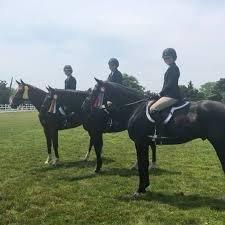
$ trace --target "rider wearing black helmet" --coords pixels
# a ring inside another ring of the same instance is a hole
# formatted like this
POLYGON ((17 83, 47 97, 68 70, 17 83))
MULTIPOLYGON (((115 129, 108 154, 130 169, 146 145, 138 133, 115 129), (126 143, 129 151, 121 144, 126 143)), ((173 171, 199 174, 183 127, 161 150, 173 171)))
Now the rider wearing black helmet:
MULTIPOLYGON (((164 61, 169 67, 166 72, 164 76, 164 82, 163 87, 160 93, 160 98, 155 103, 150 106, 150 113, 154 114, 154 118, 159 118, 155 120, 157 121, 155 122, 161 123, 162 122, 160 116, 160 111, 176 103, 181 97, 179 88, 178 84, 178 80, 180 75, 180 72, 178 67, 175 62, 177 58, 177 56, 176 51, 172 48, 168 48, 163 51, 162 57, 164 61)), ((161 130, 160 128, 157 129, 161 130)))
POLYGON ((64 69, 64 72, 67 77, 65 81, 65 89, 71 89, 76 90, 76 83, 77 83, 75 78, 72 76, 73 70, 71 66, 72 65, 65 65, 63 71, 64 69))
POLYGON ((108 63, 109 67, 109 68, 111 72, 108 77, 108 81, 117 83, 122 84, 122 75, 120 71, 118 71, 119 63, 119 61, 115 58, 111 58, 108 63))

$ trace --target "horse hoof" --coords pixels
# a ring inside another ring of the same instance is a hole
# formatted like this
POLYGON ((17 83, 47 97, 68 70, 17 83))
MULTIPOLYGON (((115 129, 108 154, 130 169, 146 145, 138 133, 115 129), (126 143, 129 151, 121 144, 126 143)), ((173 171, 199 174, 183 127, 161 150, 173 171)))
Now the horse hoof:
POLYGON ((56 158, 56 159, 52 161, 52 165, 55 166, 56 166, 60 164, 59 159, 56 158))
POLYGON ((86 157, 83 159, 85 162, 89 160, 87 159, 90 157, 86 157))
POLYGON ((52 159, 47 159, 44 164, 47 165, 51 164, 52 163, 52 159))
POLYGON ((152 163, 152 166, 151 164, 150 169, 157 169, 158 167, 156 163, 152 163))
POLYGON ((132 196, 135 200, 136 199, 143 197, 145 194, 146 193, 138 192, 134 192, 132 196))
POLYGON ((95 169, 94 173, 95 172, 96 173, 100 173, 102 171, 99 169, 95 169))
POLYGON ((88 161, 89 157, 89 154, 86 154, 84 158, 84 161, 88 161))

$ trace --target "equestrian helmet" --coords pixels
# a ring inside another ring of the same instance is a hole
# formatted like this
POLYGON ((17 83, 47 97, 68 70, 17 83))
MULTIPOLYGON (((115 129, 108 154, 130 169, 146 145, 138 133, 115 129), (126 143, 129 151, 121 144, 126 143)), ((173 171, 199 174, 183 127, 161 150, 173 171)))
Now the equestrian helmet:
POLYGON ((109 64, 115 64, 118 68, 119 64, 119 61, 115 58, 111 58, 108 63, 109 64))
POLYGON ((64 71, 68 71, 73 72, 72 66, 70 65, 65 65, 64 67, 64 71))
POLYGON ((177 55, 175 49, 171 48, 168 48, 164 50, 162 54, 162 58, 171 57, 175 60, 177 59, 177 55))

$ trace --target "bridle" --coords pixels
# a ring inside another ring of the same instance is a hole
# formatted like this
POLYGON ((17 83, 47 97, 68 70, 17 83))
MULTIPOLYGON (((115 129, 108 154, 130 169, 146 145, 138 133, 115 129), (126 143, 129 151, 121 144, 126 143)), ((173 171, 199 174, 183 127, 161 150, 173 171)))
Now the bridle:
POLYGON ((105 92, 105 87, 102 86, 98 88, 100 88, 100 91, 97 96, 93 103, 90 104, 92 104, 92 108, 96 108, 101 109, 103 107, 103 103, 105 92))
POLYGON ((17 90, 17 92, 14 97, 10 99, 10 103, 11 105, 14 101, 15 100, 18 102, 22 102, 23 100, 26 101, 24 100, 29 100, 29 96, 28 91, 29 91, 29 87, 28 85, 24 85, 21 87, 19 86, 17 90), (18 92, 21 90, 22 90, 23 88, 23 90, 20 96, 18 96, 18 92))
MULTIPOLYGON (((102 86, 98 88, 100 89, 100 90, 97 96, 94 101, 95 102, 91 102, 92 109, 95 108, 100 109, 107 110, 105 105, 103 104, 104 100, 105 92, 106 88, 103 86, 102 86)), ((149 98, 145 98, 134 102, 129 103, 119 106, 118 109, 126 108, 127 107, 137 104, 144 102, 148 102, 149 100, 149 98)))

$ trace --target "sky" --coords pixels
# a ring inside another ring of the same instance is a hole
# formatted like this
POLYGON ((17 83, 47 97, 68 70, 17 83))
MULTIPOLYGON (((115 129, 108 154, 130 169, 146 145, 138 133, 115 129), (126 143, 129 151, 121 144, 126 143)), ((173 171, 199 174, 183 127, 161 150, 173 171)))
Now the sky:
POLYGON ((84 90, 95 85, 94 76, 105 81, 109 75, 108 60, 112 57, 116 57, 120 63, 119 71, 135 76, 146 89, 159 93, 163 83, 163 77, 167 67, 161 58, 163 50, 168 47, 175 48, 178 56, 177 63, 181 73, 179 84, 186 84, 191 80, 196 88, 209 81, 215 81, 225 76, 225 1, 193 0, 159 0, 155 1, 147 0, 116 0, 112 1, 94 0, 22 0, 18 1, 10 0, 0 0, 0 80, 5 80, 9 83, 12 76, 16 79, 21 79, 25 82, 44 89, 46 85, 59 88, 64 88, 65 76, 63 72, 64 65, 69 64, 73 67, 74 75, 77 80, 77 89, 84 90))

